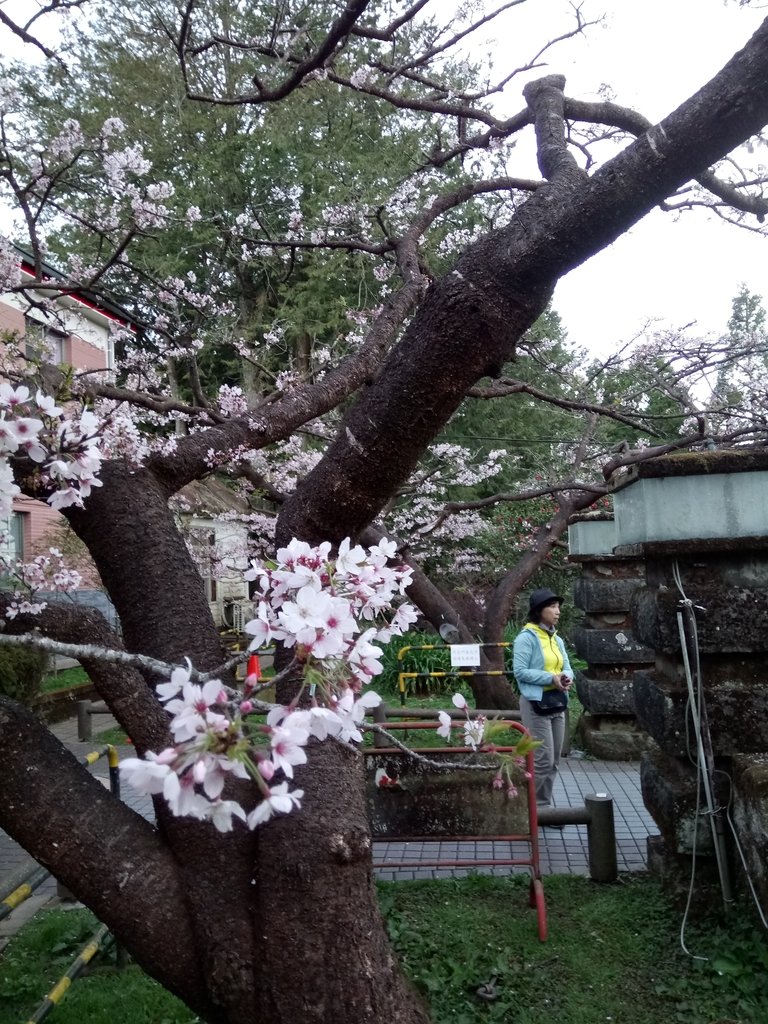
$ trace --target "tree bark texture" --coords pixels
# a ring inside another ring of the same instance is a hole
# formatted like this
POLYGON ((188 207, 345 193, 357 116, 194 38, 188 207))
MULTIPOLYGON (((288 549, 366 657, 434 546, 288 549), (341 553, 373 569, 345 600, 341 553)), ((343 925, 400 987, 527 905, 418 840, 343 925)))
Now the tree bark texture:
MULTIPOLYGON (((272 822, 254 836, 241 828, 223 837, 209 825, 159 815, 157 831, 109 795, 20 708, 4 700, 0 706, 0 824, 104 919, 144 967, 212 1024, 277 1024, 310 1021, 356 1024, 385 1020, 401 1024, 427 1020, 420 1003, 412 999, 395 965, 376 906, 358 756, 332 742, 311 749, 309 765, 298 774, 306 795, 302 810, 272 822)), ((706 87, 589 178, 572 165, 561 148, 562 87, 554 75, 526 91, 542 145, 541 164, 550 180, 524 204, 509 225, 470 247, 449 274, 432 285, 399 344, 348 414, 326 456, 286 504, 278 521, 281 542, 293 536, 313 542, 356 536, 370 523, 478 378, 495 374, 513 353, 517 341, 545 307, 559 278, 615 239, 678 187, 768 122, 768 22, 706 87)), ((206 446, 275 439, 269 404, 248 425, 242 421, 179 439, 178 456, 155 458, 142 470, 116 462, 104 467, 103 486, 67 517, 88 547, 120 615, 126 648, 178 663, 187 655, 203 670, 222 661, 221 645, 207 606, 203 587, 166 505, 171 493, 207 471, 206 446)), ((132 677, 119 713, 124 726, 154 740, 159 722, 139 707, 156 707, 132 677)), ((297 418, 288 395, 273 410, 282 425, 297 418)), ((116 708, 121 696, 105 682, 102 694, 116 708)))

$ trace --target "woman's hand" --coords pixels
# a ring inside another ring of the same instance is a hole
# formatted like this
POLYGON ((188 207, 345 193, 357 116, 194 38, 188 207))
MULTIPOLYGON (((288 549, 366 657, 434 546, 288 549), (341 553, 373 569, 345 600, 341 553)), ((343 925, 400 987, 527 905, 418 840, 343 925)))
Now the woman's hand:
POLYGON ((561 674, 552 676, 553 683, 557 689, 565 692, 570 688, 572 681, 568 674, 561 674))

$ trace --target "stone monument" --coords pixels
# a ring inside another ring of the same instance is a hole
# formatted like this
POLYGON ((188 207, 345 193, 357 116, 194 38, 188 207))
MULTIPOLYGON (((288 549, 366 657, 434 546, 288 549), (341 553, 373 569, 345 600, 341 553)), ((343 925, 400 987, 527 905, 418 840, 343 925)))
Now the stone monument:
POLYGON ((697 867, 695 892, 701 904, 712 898, 707 885, 718 885, 730 901, 729 886, 736 888, 748 878, 764 905, 768 900, 768 558, 768 450, 734 449, 664 456, 640 464, 618 481, 614 496, 615 556, 645 561, 645 585, 635 590, 630 603, 635 638, 655 653, 653 666, 636 672, 633 687, 635 713, 658 747, 643 755, 641 777, 644 800, 661 833, 649 841, 649 866, 658 870, 672 891, 687 892, 695 855, 697 867), (733 869, 741 863, 740 846, 747 871, 733 869))
POLYGON ((629 609, 632 594, 645 583, 644 561, 634 555, 615 555, 615 526, 613 513, 600 511, 574 516, 569 523, 569 560, 579 565, 580 575, 573 587, 574 604, 584 613, 584 622, 572 632, 574 646, 578 655, 587 662, 587 670, 576 674, 577 695, 585 710, 578 723, 577 737, 584 750, 596 757, 609 760, 636 760, 649 745, 649 735, 638 725, 634 710, 633 679, 635 670, 650 665, 654 659, 654 651, 636 641, 629 609))

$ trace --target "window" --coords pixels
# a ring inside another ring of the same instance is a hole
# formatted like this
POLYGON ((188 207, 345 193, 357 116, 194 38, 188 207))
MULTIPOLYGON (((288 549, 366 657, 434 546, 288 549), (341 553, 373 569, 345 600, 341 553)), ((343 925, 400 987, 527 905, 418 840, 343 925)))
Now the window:
POLYGON ((64 345, 67 335, 63 332, 50 327, 30 317, 26 317, 26 327, 24 339, 26 356, 30 359, 41 359, 45 362, 59 364, 65 361, 64 345))
POLYGON ((205 584, 207 599, 210 603, 218 602, 219 590, 217 582, 218 562, 215 532, 207 528, 194 527, 190 530, 188 545, 205 584))
POLYGON ((4 520, 0 520, 0 559, 7 565, 13 565, 17 561, 23 560, 24 555, 23 546, 23 513, 14 512, 4 520))

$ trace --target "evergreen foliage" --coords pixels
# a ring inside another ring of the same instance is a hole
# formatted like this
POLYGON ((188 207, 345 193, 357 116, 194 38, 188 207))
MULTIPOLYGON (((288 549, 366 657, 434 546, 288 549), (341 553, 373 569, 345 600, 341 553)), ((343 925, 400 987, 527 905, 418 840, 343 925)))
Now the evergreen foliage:
POLYGON ((2 645, 0 649, 0 694, 21 702, 32 708, 38 703, 43 680, 48 670, 48 656, 42 651, 30 648, 2 645))

